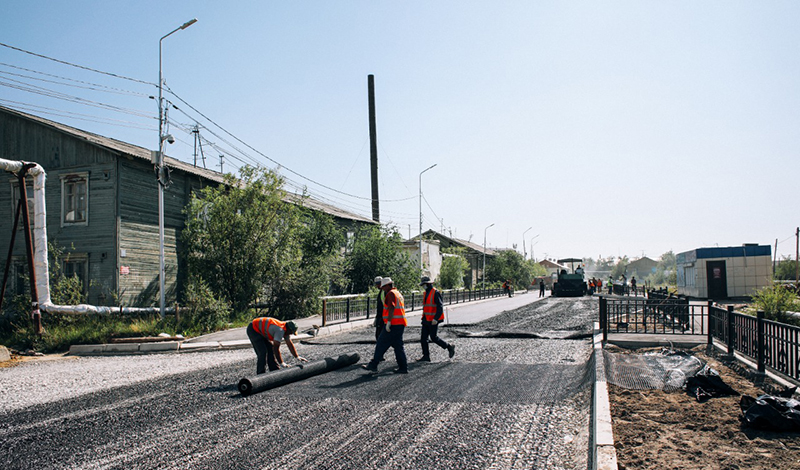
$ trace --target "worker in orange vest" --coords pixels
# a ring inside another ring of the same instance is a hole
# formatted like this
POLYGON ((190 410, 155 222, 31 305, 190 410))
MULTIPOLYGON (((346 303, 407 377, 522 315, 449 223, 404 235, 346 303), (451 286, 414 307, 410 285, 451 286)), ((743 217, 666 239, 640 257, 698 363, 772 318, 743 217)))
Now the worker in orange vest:
POLYGON ((444 320, 444 311, 442 295, 434 286, 429 277, 422 277, 420 286, 424 286, 426 290, 423 296, 423 308, 421 338, 421 344, 423 355, 417 362, 431 362, 430 357, 428 339, 442 348, 447 350, 451 359, 455 353, 455 347, 437 336, 438 324, 444 320))
POLYGON ((391 277, 384 277, 381 282, 381 288, 385 293, 384 301, 383 318, 385 325, 384 329, 377 341, 373 358, 369 363, 362 366, 366 371, 377 372, 377 367, 389 347, 393 347, 398 368, 393 372, 403 374, 408 374, 407 360, 403 340, 403 335, 407 322, 403 296, 394 286, 391 277))
POLYGON ((297 325, 291 321, 284 322, 271 317, 260 317, 253 320, 246 328, 248 337, 257 355, 256 374, 266 373, 267 364, 270 371, 277 370, 281 367, 289 367, 283 361, 280 350, 281 343, 285 342, 289 350, 295 358, 302 362, 308 362, 305 358, 299 356, 290 335, 297 333, 297 325))

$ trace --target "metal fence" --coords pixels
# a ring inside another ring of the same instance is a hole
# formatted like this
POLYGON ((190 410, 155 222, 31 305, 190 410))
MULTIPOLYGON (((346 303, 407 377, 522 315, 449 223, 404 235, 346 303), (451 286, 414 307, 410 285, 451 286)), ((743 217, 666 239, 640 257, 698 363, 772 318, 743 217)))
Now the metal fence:
POLYGON ((733 306, 723 308, 710 301, 694 301, 660 292, 650 291, 647 298, 633 297, 600 297, 600 323, 605 342, 609 333, 669 334, 682 335, 688 334, 705 335, 710 346, 715 338, 726 345, 729 356, 736 351, 756 362, 758 371, 762 373, 768 368, 800 382, 800 327, 765 319, 763 312, 757 312, 757 316, 734 312, 733 306))
MULTIPOLYGON (((368 319, 374 316, 377 308, 375 295, 359 294, 361 295, 331 296, 322 298, 322 326, 337 322, 347 322, 360 319, 368 319)), ((441 290, 443 301, 445 305, 457 304, 506 295, 508 294, 500 288, 492 289, 473 289, 441 290)), ((414 291, 404 295, 406 311, 421 309, 423 301, 424 291, 414 291)))
POLYGON ((609 332, 619 333, 664 334, 707 334, 708 314, 711 303, 691 302, 685 299, 674 298, 655 299, 651 298, 630 296, 628 297, 601 297, 599 302, 600 306, 600 321, 605 341, 609 332))
POLYGON ((757 317, 735 312, 731 306, 727 309, 715 308, 711 311, 710 324, 710 335, 727 345, 728 354, 732 355, 736 351, 756 362, 758 371, 764 373, 767 367, 797 381, 800 380, 800 327, 790 325, 765 319, 764 312, 757 312, 757 317))

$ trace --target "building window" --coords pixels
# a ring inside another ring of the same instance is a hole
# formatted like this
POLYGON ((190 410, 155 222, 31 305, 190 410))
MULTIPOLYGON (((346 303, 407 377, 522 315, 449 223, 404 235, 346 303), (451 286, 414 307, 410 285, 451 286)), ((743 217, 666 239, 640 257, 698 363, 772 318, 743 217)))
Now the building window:
MULTIPOLYGON (((34 192, 32 179, 26 177, 26 187, 28 211, 31 228, 34 228, 34 192)), ((21 197, 21 194, 18 180, 11 180, 12 194, 12 205, 10 223, 13 223, 19 201, 21 197)), ((18 229, 22 229, 24 222, 22 214, 20 213, 18 225, 18 229)))
POLYGON ((76 254, 72 253, 61 260, 62 264, 63 275, 68 278, 76 277, 80 280, 82 293, 86 294, 88 287, 88 257, 83 254, 76 254))
POLYGON ((61 176, 61 182, 62 196, 61 200, 62 204, 62 226, 67 225, 88 225, 88 173, 81 174, 72 174, 61 176))

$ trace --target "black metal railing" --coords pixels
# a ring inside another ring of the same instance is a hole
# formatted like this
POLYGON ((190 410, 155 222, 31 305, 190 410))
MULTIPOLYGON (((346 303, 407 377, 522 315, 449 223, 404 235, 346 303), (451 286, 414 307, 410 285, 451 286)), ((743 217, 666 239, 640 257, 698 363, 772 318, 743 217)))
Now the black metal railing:
POLYGON ((755 317, 735 312, 731 306, 727 310, 719 308, 713 309, 710 324, 710 335, 726 345, 729 356, 736 351, 756 362, 758 372, 764 373, 767 367, 795 380, 800 380, 800 327, 765 319, 764 312, 759 311, 755 317))
POLYGON ((684 335, 691 334, 707 334, 709 303, 691 302, 685 299, 672 298, 662 299, 657 299, 629 296, 631 297, 600 297, 600 322, 605 340, 609 332, 617 333, 668 334, 684 335))
POLYGON ((604 341, 608 339, 608 333, 650 333, 684 335, 689 334, 705 335, 710 346, 715 338, 726 346, 729 355, 738 352, 757 363, 757 370, 762 373, 768 368, 795 380, 800 380, 800 327, 765 319, 763 312, 757 312, 756 316, 735 312, 732 306, 725 308, 716 305, 711 301, 690 301, 684 298, 661 293, 655 295, 650 291, 647 299, 635 297, 601 297, 599 303, 601 327, 604 341))
MULTIPOLYGON (((376 301, 376 295, 359 294, 353 295, 322 297, 322 326, 338 322, 347 322, 374 317, 377 308, 376 301)), ((492 289, 469 289, 441 290, 444 304, 448 305, 468 302, 507 295, 501 288, 492 289)), ((414 291, 404 295, 406 310, 410 312, 422 308, 424 291, 414 291)))

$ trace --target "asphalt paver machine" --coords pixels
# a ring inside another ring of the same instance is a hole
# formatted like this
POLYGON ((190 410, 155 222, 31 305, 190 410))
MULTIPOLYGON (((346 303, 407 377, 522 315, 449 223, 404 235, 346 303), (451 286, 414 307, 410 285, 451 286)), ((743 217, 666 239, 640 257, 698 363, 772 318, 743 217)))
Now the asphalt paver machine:
POLYGON ((582 266, 583 260, 576 258, 558 259, 559 264, 566 266, 569 264, 571 272, 566 269, 562 269, 558 274, 557 280, 554 282, 552 292, 554 296, 558 297, 579 296, 583 296, 587 294, 588 288, 585 280, 582 266))

